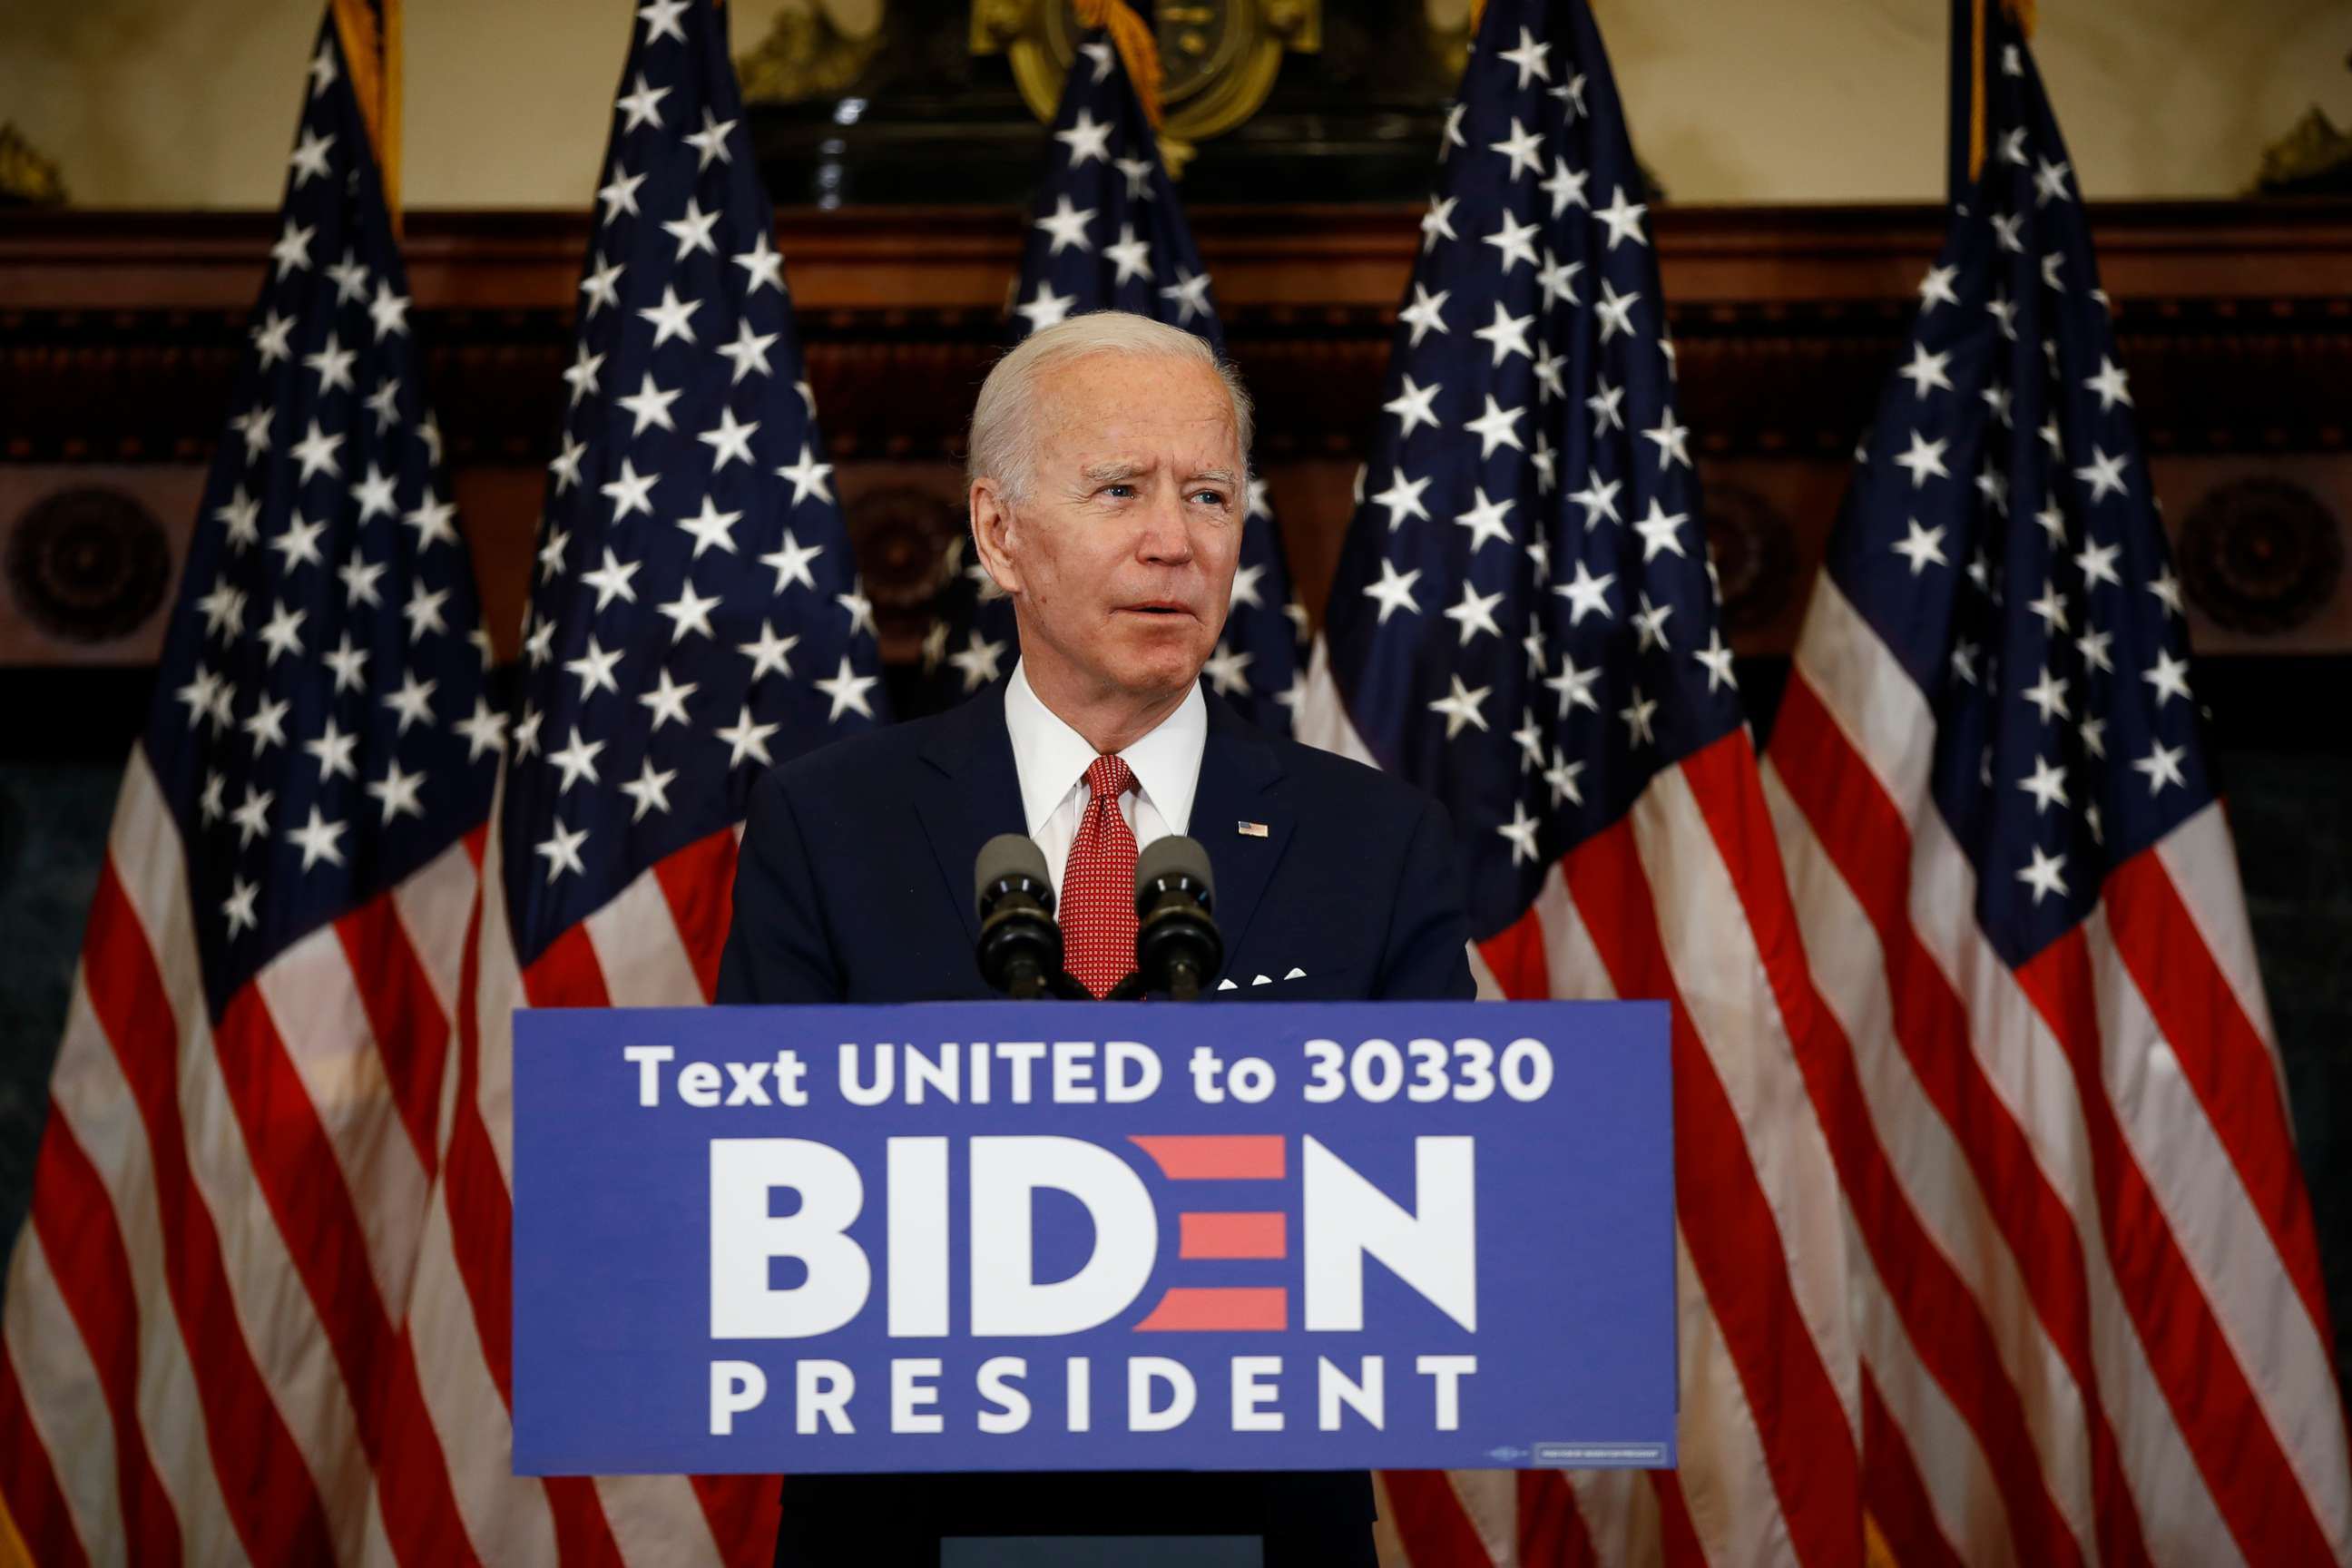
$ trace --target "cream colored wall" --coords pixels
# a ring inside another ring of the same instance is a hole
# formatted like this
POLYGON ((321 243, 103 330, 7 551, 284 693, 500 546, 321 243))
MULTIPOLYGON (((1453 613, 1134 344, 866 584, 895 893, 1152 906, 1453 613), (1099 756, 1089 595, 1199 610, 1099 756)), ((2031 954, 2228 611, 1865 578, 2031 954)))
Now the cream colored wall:
MULTIPOLYGON (((1942 180, 1944 0, 1599 0, 1598 7, 1643 153, 1676 199, 1698 203, 1933 199, 1942 180)), ((276 203, 320 0, 7 0, 0 5, 0 111, 61 166, 75 200, 89 205, 252 207, 276 203)), ((2051 85, 2084 188, 2095 198, 2224 195, 2244 187, 2263 149, 2315 102, 2352 125, 2352 5, 2344 0, 2042 0, 2036 55, 2051 85)), ((406 195, 410 206, 581 206, 589 201, 628 24, 620 0, 407 0, 406 195)), ((762 37, 782 0, 732 0, 738 52, 762 37)), ((878 0, 830 0, 845 12, 866 13, 878 0)))

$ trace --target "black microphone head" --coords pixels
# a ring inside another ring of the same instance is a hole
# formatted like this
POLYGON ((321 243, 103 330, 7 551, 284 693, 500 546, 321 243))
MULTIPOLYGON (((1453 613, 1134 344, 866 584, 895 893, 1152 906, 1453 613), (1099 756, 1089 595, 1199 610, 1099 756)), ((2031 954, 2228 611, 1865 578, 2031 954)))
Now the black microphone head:
POLYGON ((1021 888, 1037 899, 1050 915, 1055 899, 1044 853, 1034 841, 1024 834, 1010 833, 997 835, 983 845, 975 858, 974 878, 975 910, 980 919, 986 921, 997 898, 1011 888, 1021 888))
POLYGON ((1196 839, 1171 834, 1157 839, 1139 852, 1136 874, 1139 916, 1150 902, 1166 891, 1180 890, 1194 894, 1202 909, 1213 910, 1213 873, 1205 849, 1196 839))

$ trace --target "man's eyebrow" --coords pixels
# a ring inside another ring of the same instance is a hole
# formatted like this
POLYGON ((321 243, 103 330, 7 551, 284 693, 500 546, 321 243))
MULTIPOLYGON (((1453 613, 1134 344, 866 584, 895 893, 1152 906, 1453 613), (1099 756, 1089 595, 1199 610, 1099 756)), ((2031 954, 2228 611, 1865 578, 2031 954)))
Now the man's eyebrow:
POLYGON ((1145 471, 1145 466, 1131 460, 1116 460, 1092 464, 1082 469, 1081 477, 1090 486, 1130 480, 1145 471))
POLYGON ((1189 482, 1219 484, 1232 489, 1238 487, 1238 476, 1233 469, 1223 468, 1213 468, 1197 471, 1190 477, 1189 482))

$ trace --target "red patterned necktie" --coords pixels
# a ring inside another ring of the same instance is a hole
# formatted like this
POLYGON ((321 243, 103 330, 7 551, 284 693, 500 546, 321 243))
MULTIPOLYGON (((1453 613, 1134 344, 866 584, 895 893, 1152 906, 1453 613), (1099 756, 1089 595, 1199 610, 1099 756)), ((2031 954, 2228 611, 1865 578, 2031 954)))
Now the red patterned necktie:
POLYGON ((1062 881, 1058 917, 1065 935, 1066 964, 1071 973, 1099 997, 1133 970, 1138 926, 1135 906, 1136 838, 1118 807, 1119 797, 1136 785, 1126 761, 1116 755, 1100 755, 1085 774, 1091 794, 1069 852, 1062 881))

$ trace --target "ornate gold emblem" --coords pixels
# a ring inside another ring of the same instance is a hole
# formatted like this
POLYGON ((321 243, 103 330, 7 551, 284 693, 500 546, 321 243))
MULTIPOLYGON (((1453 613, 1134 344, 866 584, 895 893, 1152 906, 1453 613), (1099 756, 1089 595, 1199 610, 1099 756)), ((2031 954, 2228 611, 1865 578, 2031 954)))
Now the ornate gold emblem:
MULTIPOLYGON (((1160 0, 1152 21, 1163 72, 1161 140, 1173 174, 1179 170, 1192 145, 1235 128, 1257 110, 1273 89, 1286 51, 1316 52, 1321 47, 1321 0, 1160 0)), ((972 0, 971 47, 973 54, 1006 53, 1024 100, 1041 121, 1050 121, 1058 104, 1065 76, 1083 32, 1067 0, 972 0)))

